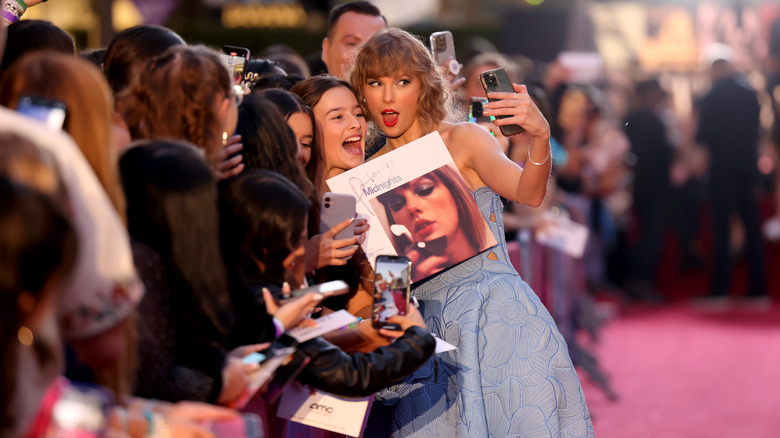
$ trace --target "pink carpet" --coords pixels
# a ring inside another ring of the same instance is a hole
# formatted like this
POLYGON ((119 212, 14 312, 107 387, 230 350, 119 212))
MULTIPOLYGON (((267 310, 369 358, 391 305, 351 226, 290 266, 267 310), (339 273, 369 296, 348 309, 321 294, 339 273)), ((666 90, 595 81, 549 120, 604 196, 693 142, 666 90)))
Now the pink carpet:
POLYGON ((622 315, 611 321, 603 328, 598 343, 590 346, 621 399, 612 403, 598 387, 580 373, 597 438, 682 437, 686 438, 711 437, 780 437, 780 305, 776 304, 767 312, 732 311, 719 314, 703 313, 683 304, 672 304, 661 307, 634 307, 622 310, 622 315))

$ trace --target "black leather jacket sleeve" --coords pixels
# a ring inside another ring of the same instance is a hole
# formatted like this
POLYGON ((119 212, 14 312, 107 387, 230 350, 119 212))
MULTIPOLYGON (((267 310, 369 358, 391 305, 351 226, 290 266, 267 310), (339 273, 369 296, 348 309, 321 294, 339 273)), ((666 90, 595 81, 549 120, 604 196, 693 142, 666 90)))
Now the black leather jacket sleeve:
POLYGON ((388 346, 381 347, 369 353, 346 353, 338 347, 319 337, 313 339, 298 345, 298 350, 310 358, 310 362, 298 375, 297 380, 312 387, 338 395, 354 397, 366 397, 401 380, 425 363, 435 350, 435 339, 428 331, 419 327, 413 326, 405 331, 404 335, 388 346))

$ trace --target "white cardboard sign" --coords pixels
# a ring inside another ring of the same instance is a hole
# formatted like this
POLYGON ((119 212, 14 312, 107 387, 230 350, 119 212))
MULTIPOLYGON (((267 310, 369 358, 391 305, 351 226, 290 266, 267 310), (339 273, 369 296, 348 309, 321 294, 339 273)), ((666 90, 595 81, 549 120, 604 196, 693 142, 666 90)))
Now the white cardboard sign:
POLYGON ((414 282, 447 268, 495 245, 496 241, 480 212, 473 195, 460 174, 447 148, 438 132, 434 132, 327 180, 329 191, 354 195, 357 200, 357 214, 369 220, 370 228, 362 247, 373 267, 377 255, 407 255, 414 261, 412 276, 414 282), (450 200, 433 203, 432 198, 442 199, 448 195, 450 200))
POLYGON ((348 398, 333 395, 298 384, 292 384, 283 392, 277 412, 278 417, 314 427, 354 437, 360 436, 365 423, 372 396, 364 398, 348 398))

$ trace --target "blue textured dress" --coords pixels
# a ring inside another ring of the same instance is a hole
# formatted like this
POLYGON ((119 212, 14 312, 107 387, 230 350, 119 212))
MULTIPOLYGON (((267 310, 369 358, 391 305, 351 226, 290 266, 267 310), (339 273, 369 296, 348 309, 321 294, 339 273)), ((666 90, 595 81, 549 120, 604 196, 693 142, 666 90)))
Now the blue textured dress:
MULTIPOLYGON (((584 395, 564 341, 548 311, 511 265, 507 251, 501 215, 503 207, 499 195, 484 187, 475 192, 477 203, 499 245, 430 278, 413 289, 429 329, 442 339, 456 346, 455 350, 435 356, 406 380, 379 393, 375 402, 390 422, 390 436, 411 437, 593 437, 594 433, 584 395)), ((378 436, 376 429, 370 426, 372 436, 378 436)))

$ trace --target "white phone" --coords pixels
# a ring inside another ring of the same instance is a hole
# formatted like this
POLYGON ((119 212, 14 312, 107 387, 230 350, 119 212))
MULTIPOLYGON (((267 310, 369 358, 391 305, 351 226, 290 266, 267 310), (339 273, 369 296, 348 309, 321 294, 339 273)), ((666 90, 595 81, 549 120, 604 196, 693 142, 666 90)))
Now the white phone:
POLYGON ((311 286, 304 288, 292 290, 290 295, 293 297, 298 297, 310 292, 319 292, 326 298, 345 294, 349 292, 349 287, 347 283, 341 280, 334 280, 311 286))
MULTIPOLYGON (((322 195, 320 206, 320 232, 323 233, 347 219, 354 218, 356 214, 356 198, 352 195, 327 192, 322 195)), ((336 240, 349 238, 354 236, 354 222, 334 236, 336 240)))
POLYGON ((460 72, 461 67, 456 58, 453 35, 450 31, 438 31, 430 35, 430 43, 432 54, 438 65, 447 67, 447 68, 452 75, 457 76, 460 72))

